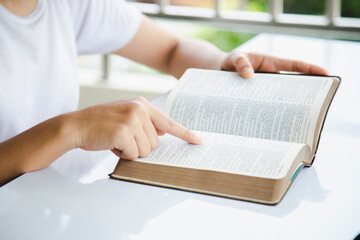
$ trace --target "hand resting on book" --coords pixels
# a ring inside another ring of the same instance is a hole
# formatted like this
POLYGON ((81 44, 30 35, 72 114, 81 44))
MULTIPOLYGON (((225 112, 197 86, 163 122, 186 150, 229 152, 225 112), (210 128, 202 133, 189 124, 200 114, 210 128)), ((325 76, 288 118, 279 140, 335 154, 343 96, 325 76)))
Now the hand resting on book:
POLYGON ((325 69, 319 66, 297 60, 285 59, 267 55, 255 53, 244 53, 236 50, 226 55, 225 59, 222 61, 221 70, 231 71, 235 71, 239 73, 242 77, 247 78, 252 77, 254 72, 273 72, 275 73, 281 71, 297 72, 306 74, 319 75, 328 75, 328 71, 325 69))

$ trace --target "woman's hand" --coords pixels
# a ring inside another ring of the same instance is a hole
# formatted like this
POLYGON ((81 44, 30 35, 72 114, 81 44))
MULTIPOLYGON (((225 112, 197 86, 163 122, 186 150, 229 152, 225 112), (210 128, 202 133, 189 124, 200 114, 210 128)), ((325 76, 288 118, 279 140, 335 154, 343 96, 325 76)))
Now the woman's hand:
POLYGON ((87 150, 111 150, 118 156, 125 159, 133 159, 146 156, 158 145, 158 136, 167 133, 171 134, 193 144, 200 144, 201 140, 189 130, 172 120, 155 108, 147 101, 143 98, 137 98, 132 100, 125 100, 99 105, 82 110, 60 115, 47 120, 5 141, 0 143, 0 186, 23 173, 38 170, 46 167, 63 154, 68 151, 78 147, 87 150))
POLYGON ((235 71, 239 73, 242 77, 247 78, 251 78, 254 72, 275 72, 284 71, 297 72, 305 74, 324 75, 328 75, 328 71, 321 67, 311 64, 296 60, 284 59, 272 56, 254 53, 244 53, 237 51, 233 51, 226 55, 224 59, 221 64, 221 70, 231 71, 235 71))
POLYGON ((103 150, 110 149, 118 156, 125 159, 134 159, 138 157, 146 157, 158 144, 158 135, 162 135, 166 133, 173 135, 193 144, 201 144, 201 139, 184 127, 169 118, 163 113, 154 107, 144 98, 140 97, 132 100, 123 100, 95 106, 79 111, 71 113, 75 124, 75 146, 87 150, 103 150))

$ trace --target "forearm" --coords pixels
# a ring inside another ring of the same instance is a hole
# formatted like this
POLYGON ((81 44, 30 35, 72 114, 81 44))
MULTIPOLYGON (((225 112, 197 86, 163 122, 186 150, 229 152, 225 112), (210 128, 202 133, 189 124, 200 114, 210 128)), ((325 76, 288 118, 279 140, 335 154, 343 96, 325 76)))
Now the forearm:
POLYGON ((50 164, 60 156, 74 147, 73 141, 71 137, 72 130, 70 129, 69 121, 65 114, 43 122, 24 132, 6 141, 0 143, 0 186, 6 183, 16 177, 26 172, 42 169, 50 164))
POLYGON ((221 62, 226 58, 226 54, 210 43, 203 40, 181 38, 159 27, 147 17, 143 17, 139 30, 132 40, 124 47, 114 52, 114 53, 144 64, 159 70, 173 75, 178 78, 184 73, 187 68, 196 68, 219 69, 221 68, 221 62))
POLYGON ((78 111, 57 116, 42 123, 4 142, 0 143, 0 186, 25 172, 33 171, 41 169, 49 165, 56 159, 66 152, 74 148, 79 148, 90 151, 107 150, 111 150, 117 155, 122 158, 131 160, 141 157, 146 157, 158 145, 158 134, 161 135, 168 133, 184 140, 192 144, 200 144, 202 140, 189 130, 169 118, 163 113, 151 105, 146 99, 140 97, 135 99, 123 100, 116 101, 91 107, 78 111))
POLYGON ((203 40, 182 38, 178 38, 180 39, 169 54, 167 71, 171 74, 178 78, 184 73, 187 68, 193 68, 216 69, 221 70, 221 65, 228 53, 223 52, 212 44, 203 40))

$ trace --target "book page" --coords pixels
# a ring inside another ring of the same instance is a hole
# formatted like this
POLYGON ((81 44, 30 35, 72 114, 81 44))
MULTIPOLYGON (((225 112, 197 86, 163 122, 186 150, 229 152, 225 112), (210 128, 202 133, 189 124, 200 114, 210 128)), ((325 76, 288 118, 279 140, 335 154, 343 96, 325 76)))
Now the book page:
POLYGON ((158 147, 146 158, 140 158, 134 161, 182 167, 218 171, 222 171, 231 173, 272 178, 277 178, 285 176, 300 150, 304 147, 309 147, 302 144, 296 144, 292 143, 230 135, 205 132, 195 132, 205 140, 201 145, 193 145, 170 135, 161 136, 158 147))
POLYGON ((190 129, 204 131, 284 141, 303 143, 313 146, 314 133, 322 104, 332 84, 331 80, 323 77, 298 75, 294 76, 275 74, 256 74, 250 79, 243 79, 237 73, 208 70, 190 69, 185 74, 176 88, 170 95, 165 106, 165 112, 176 121, 190 129))

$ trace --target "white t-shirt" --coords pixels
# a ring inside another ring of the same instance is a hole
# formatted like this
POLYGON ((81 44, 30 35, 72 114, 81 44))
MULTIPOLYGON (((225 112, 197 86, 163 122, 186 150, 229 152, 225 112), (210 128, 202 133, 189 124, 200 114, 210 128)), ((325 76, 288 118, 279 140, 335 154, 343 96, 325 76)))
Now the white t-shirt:
POLYGON ((73 111, 77 107, 79 95, 79 86, 77 78, 77 55, 85 54, 108 53, 119 49, 128 43, 136 33, 141 21, 141 13, 120 0, 38 0, 36 9, 29 15, 25 17, 15 16, 0 4, 0 141, 3 141, 47 119, 65 112, 73 111))

